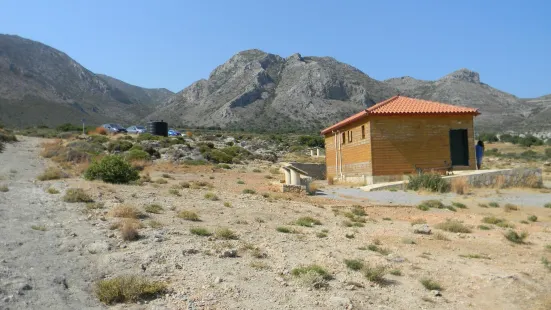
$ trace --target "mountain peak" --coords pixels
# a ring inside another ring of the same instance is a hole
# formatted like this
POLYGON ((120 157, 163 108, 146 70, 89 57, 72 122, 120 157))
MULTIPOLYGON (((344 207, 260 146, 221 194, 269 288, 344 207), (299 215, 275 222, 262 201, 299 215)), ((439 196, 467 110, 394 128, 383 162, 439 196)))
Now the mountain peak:
POLYGON ((460 80, 472 83, 476 83, 479 84, 480 82, 480 77, 479 73, 476 72, 465 68, 462 68, 447 75, 440 79, 443 80, 460 80))

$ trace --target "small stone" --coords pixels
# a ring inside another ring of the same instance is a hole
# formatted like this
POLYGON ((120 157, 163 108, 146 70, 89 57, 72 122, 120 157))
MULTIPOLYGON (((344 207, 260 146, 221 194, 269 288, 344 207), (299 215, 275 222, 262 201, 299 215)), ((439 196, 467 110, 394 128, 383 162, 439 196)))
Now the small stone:
POLYGON ((183 269, 183 268, 180 264, 176 263, 175 266, 176 269, 183 269))
POLYGON ((218 284, 222 282, 222 279, 220 277, 216 277, 214 281, 215 284, 218 284))
POLYGON ((427 234, 427 235, 431 234, 431 228, 426 224, 418 224, 413 226, 413 232, 417 234, 427 234))
POLYGON ((237 250, 233 249, 229 249, 231 250, 226 250, 221 254, 218 256, 221 258, 232 258, 237 257, 237 250))
POLYGON ((190 249, 186 250, 183 250, 183 255, 189 254, 191 255, 199 253, 199 251, 195 249, 190 249))
POLYGON ((329 306, 331 306, 334 308, 340 308, 345 307, 348 309, 349 306, 352 306, 350 299, 342 297, 334 296, 329 299, 329 306))
POLYGON ((436 297, 441 297, 442 295, 440 291, 438 290, 433 290, 432 289, 431 294, 436 297))
POLYGON ((6 296, 3 300, 3 302, 10 302, 12 301, 14 297, 13 295, 8 295, 10 296, 6 296))
POLYGON ((275 280, 279 282, 284 282, 285 281, 284 278, 280 277, 276 277, 275 280))

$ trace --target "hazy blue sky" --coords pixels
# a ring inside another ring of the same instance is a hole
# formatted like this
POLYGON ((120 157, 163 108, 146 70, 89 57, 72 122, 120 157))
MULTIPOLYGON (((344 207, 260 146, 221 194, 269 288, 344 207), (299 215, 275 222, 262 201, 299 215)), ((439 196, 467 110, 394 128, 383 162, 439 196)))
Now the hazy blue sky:
POLYGON ((15 34, 42 42, 63 51, 92 71, 109 75, 133 84, 145 87, 165 87, 177 92, 199 78, 206 78, 213 69, 238 51, 256 48, 286 57, 296 52, 311 56, 330 56, 354 66, 377 80, 407 75, 422 79, 435 79, 464 67, 479 72, 483 82, 521 97, 533 97, 551 93, 551 1, 509 1, 475 0, 402 1, 342 0, 338 1, 236 0, 157 1, 79 0, 0 0, 0 33, 15 34))

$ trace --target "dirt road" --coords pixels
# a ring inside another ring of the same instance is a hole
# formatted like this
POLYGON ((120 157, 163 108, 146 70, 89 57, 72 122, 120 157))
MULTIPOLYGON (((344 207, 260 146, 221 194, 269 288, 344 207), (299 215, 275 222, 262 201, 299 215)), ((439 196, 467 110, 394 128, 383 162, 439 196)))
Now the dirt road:
POLYGON ((0 309, 100 309, 104 307, 95 300, 92 293, 92 281, 96 279, 97 274, 94 264, 95 256, 90 254, 86 245, 96 240, 100 240, 105 237, 94 234, 90 224, 86 222, 84 215, 76 210, 79 206, 62 202, 61 194, 53 195, 45 191, 52 185, 62 192, 65 186, 64 182, 37 182, 35 177, 45 169, 45 163, 39 156, 41 139, 21 137, 19 143, 8 145, 4 153, 0 154, 0 186, 6 185, 10 191, 0 193, 0 309))

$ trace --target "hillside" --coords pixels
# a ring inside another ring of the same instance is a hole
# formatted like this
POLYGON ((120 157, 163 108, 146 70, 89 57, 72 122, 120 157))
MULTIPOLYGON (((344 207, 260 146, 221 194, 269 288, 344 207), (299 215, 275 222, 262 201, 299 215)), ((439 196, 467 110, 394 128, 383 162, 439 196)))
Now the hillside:
POLYGON ((371 78, 356 68, 328 57, 306 57, 296 54, 286 58, 256 50, 247 50, 239 53, 213 71, 207 80, 199 80, 175 95, 160 107, 150 118, 159 118, 187 126, 216 126, 235 129, 269 131, 293 131, 302 130, 315 131, 396 94, 460 105, 478 107, 482 114, 477 120, 477 128, 482 131, 525 130, 547 131, 551 129, 539 112, 551 113, 551 104, 546 100, 539 100, 535 103, 493 88, 481 82, 478 73, 465 69, 458 70, 435 81, 423 81, 408 77, 390 79, 382 82, 371 78))
POLYGON ((0 122, 12 126, 53 125, 65 122, 79 123, 83 117, 89 122, 97 124, 112 121, 127 123, 139 120, 153 111, 152 104, 166 99, 170 92, 166 90, 145 90, 105 76, 96 75, 82 66, 63 52, 38 42, 11 35, 0 35, 0 122))

